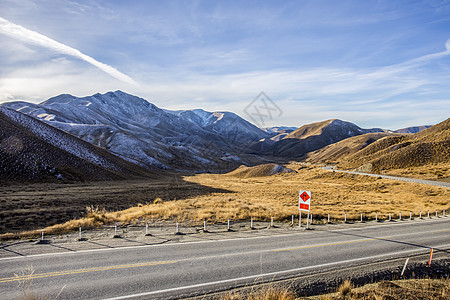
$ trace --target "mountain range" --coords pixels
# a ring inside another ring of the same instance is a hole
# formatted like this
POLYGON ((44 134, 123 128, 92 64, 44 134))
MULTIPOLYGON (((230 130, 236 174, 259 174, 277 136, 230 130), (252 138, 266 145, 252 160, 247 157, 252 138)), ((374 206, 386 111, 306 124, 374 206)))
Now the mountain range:
POLYGON ((252 142, 269 136, 269 134, 231 112, 207 112, 199 109, 195 110, 173 111, 161 109, 141 98, 119 91, 80 98, 65 94, 51 98, 39 104, 34 104, 26 102, 14 102, 3 104, 3 106, 34 117, 52 126, 72 134, 88 142, 108 150, 121 158, 151 169, 200 170, 219 170, 227 167, 231 167, 245 163, 237 154, 241 148, 252 142))
POLYGON ((38 182, 65 181, 74 181, 111 180, 146 177, 155 177, 155 173, 124 160, 99 147, 93 145, 74 136, 26 115, 4 107, 0 107, 0 168, 1 172, 0 183, 14 181, 38 182))
MULTIPOLYGON (((299 128, 291 127, 276 127, 261 129, 232 112, 208 112, 200 109, 171 111, 159 108, 142 98, 118 91, 81 98, 66 94, 51 98, 39 104, 17 101, 0 105, 0 119, 2 123, 0 155, 5 162, 0 165, 11 178, 18 178, 26 173, 26 178, 48 177, 53 179, 59 177, 83 180, 103 180, 137 176, 153 176, 155 171, 168 170, 207 172, 220 172, 232 170, 241 165, 255 165, 275 159, 294 160, 308 159, 317 161, 335 159, 353 154, 384 137, 401 137, 406 135, 378 128, 363 129, 352 123, 333 119, 306 125, 299 128), (31 167, 31 162, 41 156, 45 162, 39 167, 31 167), (332 146, 354 137, 353 146, 332 146), (14 148, 20 139, 25 147, 19 151, 14 148), (22 170, 13 176, 14 168, 22 170), (77 145, 78 151, 74 151, 71 145, 77 145), (99 163, 103 157, 109 163, 99 163), (98 158, 88 157, 89 152, 98 158), (30 156, 24 155, 26 148, 30 156), (64 156, 72 163, 65 162, 64 156)), ((403 129, 402 133, 420 130, 426 127, 403 129)))
POLYGON ((413 134, 405 134, 388 132, 378 133, 370 133, 358 136, 355 136, 327 146, 314 152, 308 153, 306 161, 315 163, 320 162, 330 164, 337 164, 339 168, 348 169, 358 169, 359 171, 379 173, 384 169, 399 169, 415 167, 434 164, 446 163, 450 163, 450 118, 440 123, 413 134))

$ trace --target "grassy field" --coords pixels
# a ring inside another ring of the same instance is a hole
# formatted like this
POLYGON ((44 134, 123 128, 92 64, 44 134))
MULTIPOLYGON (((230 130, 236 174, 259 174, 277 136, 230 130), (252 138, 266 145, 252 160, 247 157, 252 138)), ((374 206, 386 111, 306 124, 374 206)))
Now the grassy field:
POLYGON ((159 181, 119 182, 111 182, 95 184, 51 186, 27 186, 27 191, 18 191, 16 187, 9 187, 11 193, 7 194, 4 187, 1 193, 6 196, 0 202, 0 210, 4 214, 2 228, 3 238, 7 237, 8 228, 15 228, 14 232, 33 229, 34 223, 29 223, 27 219, 33 216, 41 221, 34 229, 47 227, 47 232, 63 232, 73 230, 81 226, 86 229, 116 222, 126 224, 144 220, 173 220, 201 222, 205 219, 209 222, 224 222, 229 218, 233 220, 249 220, 251 216, 256 220, 270 220, 272 215, 276 221, 291 221, 291 215, 298 215, 298 193, 299 189, 312 191, 312 213, 316 222, 324 221, 329 212, 332 220, 342 221, 346 211, 348 220, 359 220, 362 212, 365 218, 374 219, 376 211, 380 219, 386 219, 390 211, 393 218, 397 218, 400 211, 408 218, 411 210, 416 218, 421 210, 424 216, 428 209, 433 214, 437 208, 441 214, 442 209, 450 210, 450 193, 449 189, 372 177, 330 172, 317 167, 297 163, 286 166, 298 172, 259 177, 241 178, 224 174, 201 174, 178 177, 167 177, 159 181), (24 203, 23 214, 21 212, 20 203, 24 203), (66 211, 72 211, 72 215, 66 211))
POLYGON ((389 175, 404 177, 432 180, 447 182, 450 182, 450 163, 435 163, 430 165, 424 166, 415 167, 411 167, 403 169, 397 169, 387 170, 384 174, 389 175))
POLYGON ((218 299, 223 300, 293 300, 297 299, 312 300, 344 300, 348 299, 371 300, 381 300, 385 299, 394 300, 424 300, 449 299, 450 295, 450 284, 449 279, 410 279, 406 280, 384 281, 355 288, 349 280, 347 280, 337 288, 336 292, 324 295, 308 297, 299 297, 292 291, 287 288, 279 287, 275 285, 271 285, 267 287, 253 290, 247 294, 237 292, 233 293, 229 293, 218 299))

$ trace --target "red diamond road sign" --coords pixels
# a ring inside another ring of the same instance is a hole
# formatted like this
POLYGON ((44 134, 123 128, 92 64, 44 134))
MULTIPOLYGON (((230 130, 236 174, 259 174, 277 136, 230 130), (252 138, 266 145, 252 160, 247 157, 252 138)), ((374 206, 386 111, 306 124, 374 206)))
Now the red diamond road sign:
POLYGON ((300 190, 299 195, 299 207, 300 211, 310 211, 310 205, 311 195, 311 191, 306 191, 300 190))

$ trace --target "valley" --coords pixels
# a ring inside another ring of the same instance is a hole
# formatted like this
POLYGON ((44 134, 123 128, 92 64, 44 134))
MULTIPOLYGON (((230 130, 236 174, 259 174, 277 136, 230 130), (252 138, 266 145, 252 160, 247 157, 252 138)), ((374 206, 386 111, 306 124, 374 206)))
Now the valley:
POLYGON ((321 169, 325 165, 334 165, 337 169, 450 182, 450 118, 436 125, 407 128, 396 131, 378 128, 364 129, 350 122, 334 119, 304 125, 299 128, 279 126, 261 129, 232 112, 208 112, 200 109, 171 111, 159 108, 144 99, 119 91, 79 98, 65 93, 37 104, 18 101, 1 104, 0 109, 0 170, 0 232, 3 238, 36 235, 43 226, 49 232, 67 232, 79 228, 94 228, 117 223, 126 225, 145 220, 208 222, 255 219, 265 221, 273 217, 276 221, 289 222, 292 215, 298 215, 298 189, 309 190, 313 193, 312 213, 318 221, 330 214, 333 219, 342 220, 346 211, 348 220, 358 219, 361 213, 367 218, 386 218, 388 213, 397 214, 401 211, 413 212, 449 209, 449 192, 446 188, 360 175, 337 173, 321 169))
POLYGON ((404 215, 412 211, 416 217, 420 212, 448 209, 450 192, 448 188, 430 186, 400 181, 326 171, 317 166, 303 163, 292 163, 285 166, 294 172, 262 176, 268 169, 272 170, 273 166, 260 168, 246 177, 229 174, 167 174, 156 180, 112 181, 104 182, 61 184, 37 184, 0 187, 0 192, 3 196, 0 202, 1 220, 1 233, 3 238, 34 236, 39 236, 41 227, 45 227, 47 232, 59 233, 76 231, 80 225, 84 228, 94 228, 117 223, 127 225, 144 220, 159 220, 173 223, 177 220, 200 225, 205 220, 210 223, 225 222, 228 218, 234 221, 249 220, 252 216, 255 220, 268 221, 273 216, 275 221, 290 223, 292 214, 298 216, 298 189, 312 190, 313 196, 311 212, 317 222, 325 221, 329 212, 332 219, 342 221, 346 211, 348 220, 358 220, 362 211, 365 218, 374 219, 376 211, 380 219, 386 219, 390 211, 396 219, 399 211, 403 211, 404 215))

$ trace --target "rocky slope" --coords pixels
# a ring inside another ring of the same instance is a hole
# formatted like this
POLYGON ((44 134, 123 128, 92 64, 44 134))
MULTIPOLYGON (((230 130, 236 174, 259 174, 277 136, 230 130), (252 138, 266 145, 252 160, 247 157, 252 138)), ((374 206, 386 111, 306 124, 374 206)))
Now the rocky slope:
POLYGON ((4 107, 0 107, 0 184, 11 182, 56 182, 123 179, 156 176, 154 173, 117 157, 105 150, 95 146, 76 137, 46 124, 29 116, 4 107))
POLYGON ((154 168, 182 170, 220 170, 235 167, 245 162, 239 156, 248 144, 270 135, 231 112, 208 112, 201 110, 170 111, 161 109, 141 98, 119 91, 80 98, 65 94, 54 97, 37 105, 25 102, 18 102, 6 103, 1 106, 10 108, 32 116, 95 145, 102 147, 123 158, 148 168, 154 168))

